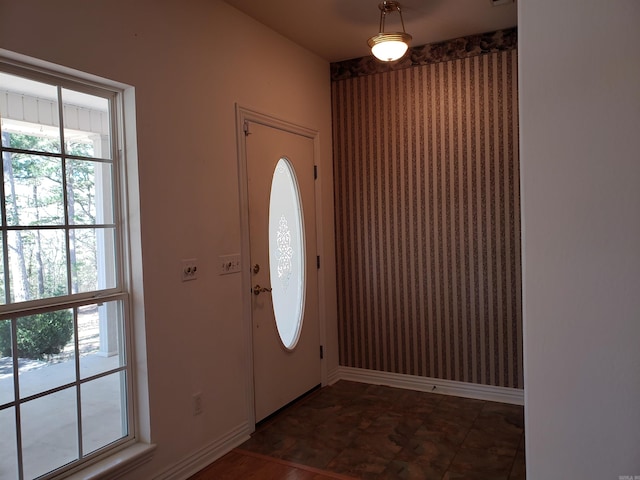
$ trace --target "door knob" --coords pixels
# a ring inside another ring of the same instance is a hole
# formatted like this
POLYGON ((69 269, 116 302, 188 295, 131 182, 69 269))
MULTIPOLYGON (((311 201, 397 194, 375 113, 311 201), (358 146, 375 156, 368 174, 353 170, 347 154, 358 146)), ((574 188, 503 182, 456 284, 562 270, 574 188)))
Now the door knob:
POLYGON ((267 293, 272 291, 272 288, 264 287, 260 287, 260 285, 256 284, 253 288, 253 292, 256 296, 260 294, 261 293, 267 293))

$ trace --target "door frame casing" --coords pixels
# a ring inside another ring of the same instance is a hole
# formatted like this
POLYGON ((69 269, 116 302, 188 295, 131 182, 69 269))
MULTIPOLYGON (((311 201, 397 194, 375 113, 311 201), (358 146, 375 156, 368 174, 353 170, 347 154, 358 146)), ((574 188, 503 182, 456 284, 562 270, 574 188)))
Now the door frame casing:
MULTIPOLYGON (((314 165, 317 165, 320 153, 319 132, 240 105, 236 102, 236 129, 238 160, 238 175, 240 203, 241 251, 241 274, 243 313, 243 328, 247 363, 246 367, 247 417, 251 431, 255 431, 255 408, 254 385, 252 311, 252 284, 250 256, 249 206, 246 137, 244 128, 245 122, 255 123, 305 137, 313 140, 314 165)), ((318 324, 320 345, 325 345, 326 335, 326 320, 323 269, 319 268, 317 272, 318 280, 318 324)), ((317 255, 323 258, 322 246, 321 197, 321 190, 316 179, 314 186, 315 213, 316 223, 315 227, 316 235, 317 255)), ((320 362, 321 368, 321 383, 323 387, 327 384, 327 367, 323 358, 320 362)))

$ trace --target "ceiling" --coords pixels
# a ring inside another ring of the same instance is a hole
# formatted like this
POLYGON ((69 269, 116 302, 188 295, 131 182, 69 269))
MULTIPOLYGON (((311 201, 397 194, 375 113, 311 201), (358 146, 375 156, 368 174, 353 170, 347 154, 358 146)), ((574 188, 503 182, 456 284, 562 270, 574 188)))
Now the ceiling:
MULTIPOLYGON (((295 42, 331 62, 340 61, 370 55, 366 40, 378 32, 380 15, 379 0, 224 0, 224 1, 295 42)), ((492 0, 400 0, 406 32, 413 36, 412 47, 468 35, 493 31, 516 26, 517 22, 516 4, 514 0, 497 0, 504 5, 494 6, 492 0)), ((400 18, 395 12, 387 16, 385 31, 401 31, 400 18)))

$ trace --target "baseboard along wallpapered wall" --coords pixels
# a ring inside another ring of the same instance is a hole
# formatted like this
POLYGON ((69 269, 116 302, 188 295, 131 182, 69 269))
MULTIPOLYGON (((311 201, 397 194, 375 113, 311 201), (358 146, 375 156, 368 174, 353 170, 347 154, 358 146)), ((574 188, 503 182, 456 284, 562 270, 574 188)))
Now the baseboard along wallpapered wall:
POLYGON ((340 359, 341 366, 504 387, 523 388, 517 86, 517 57, 515 29, 441 43, 435 54, 425 55, 426 47, 420 47, 421 60, 390 68, 359 70, 355 61, 332 65, 332 85, 340 359))

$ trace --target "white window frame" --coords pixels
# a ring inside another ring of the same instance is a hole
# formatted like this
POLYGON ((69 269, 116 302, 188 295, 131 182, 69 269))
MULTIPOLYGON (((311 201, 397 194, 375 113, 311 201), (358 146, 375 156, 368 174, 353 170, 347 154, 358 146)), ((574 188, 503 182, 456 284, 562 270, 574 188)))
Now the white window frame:
MULTIPOLYGON (((127 435, 106 447, 94 452, 39 478, 48 479, 72 475, 82 479, 88 474, 101 474, 127 471, 150 459, 155 446, 145 442, 149 442, 148 419, 141 418, 142 412, 148 416, 148 411, 141 410, 137 402, 140 398, 145 405, 149 394, 139 386, 147 379, 136 379, 135 365, 141 361, 135 355, 134 345, 144 340, 134 340, 133 315, 134 310, 143 329, 144 307, 140 304, 134 305, 131 300, 134 283, 132 277, 132 250, 130 241, 129 208, 129 193, 134 192, 136 197, 132 203, 137 207, 137 183, 127 178, 127 152, 135 152, 135 117, 132 89, 88 75, 76 76, 76 72, 5 51, 0 49, 0 71, 110 99, 110 140, 112 145, 113 191, 116 261, 116 286, 112 288, 51 298, 34 300, 19 303, 0 305, 0 320, 53 310, 61 307, 72 308, 99 302, 122 301, 124 344, 120 347, 124 350, 125 360, 123 369, 126 373, 126 409, 127 435), (133 146, 125 145, 125 137, 133 136, 133 146), (125 118, 129 123, 125 134, 125 118)), ((134 228, 134 235, 139 243, 139 223, 134 228)), ((140 267, 140 258, 135 258, 136 267, 140 267)), ((137 177, 137 168, 134 168, 133 177, 137 177)), ((20 401, 14 397, 12 405, 20 401)), ((137 244, 134 253, 140 251, 137 244)), ((141 283, 136 290, 142 291, 141 283)))

